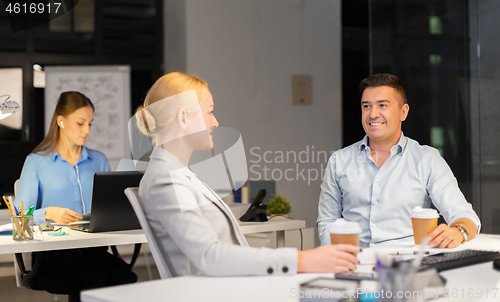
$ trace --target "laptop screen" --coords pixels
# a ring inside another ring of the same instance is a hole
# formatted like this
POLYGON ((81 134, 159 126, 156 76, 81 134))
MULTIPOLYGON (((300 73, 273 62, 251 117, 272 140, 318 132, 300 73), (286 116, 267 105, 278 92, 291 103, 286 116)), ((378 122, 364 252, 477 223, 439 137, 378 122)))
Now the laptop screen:
POLYGON ((142 172, 132 171, 121 171, 119 172, 96 172, 94 175, 94 181, 92 197, 92 205, 89 232, 99 232, 141 229, 140 224, 133 209, 124 192, 127 187, 138 187, 143 174, 142 172))

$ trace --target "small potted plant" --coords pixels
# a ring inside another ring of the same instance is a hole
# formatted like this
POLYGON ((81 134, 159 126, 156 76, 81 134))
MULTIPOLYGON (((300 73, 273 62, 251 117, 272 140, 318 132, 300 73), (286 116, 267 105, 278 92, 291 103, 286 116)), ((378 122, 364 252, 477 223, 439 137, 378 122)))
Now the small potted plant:
POLYGON ((268 215, 275 216, 286 216, 290 213, 291 209, 290 203, 286 197, 278 196, 280 195, 276 195, 268 201, 267 206, 267 211, 268 215))

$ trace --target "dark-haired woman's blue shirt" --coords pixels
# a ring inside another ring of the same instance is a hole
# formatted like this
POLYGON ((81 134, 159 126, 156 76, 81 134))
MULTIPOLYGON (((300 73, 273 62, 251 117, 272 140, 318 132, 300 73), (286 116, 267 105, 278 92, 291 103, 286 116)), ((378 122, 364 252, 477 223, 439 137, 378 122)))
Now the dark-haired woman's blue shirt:
MULTIPOLYGON (((48 207, 53 206, 68 208, 82 215, 84 210, 81 200, 76 167, 67 162, 56 150, 52 154, 46 155, 42 155, 33 153, 28 156, 23 167, 15 200, 15 205, 21 208, 21 199, 24 203, 25 213, 29 207, 35 206, 34 219, 34 224, 39 224, 45 221, 45 212, 48 207)), ((93 185, 93 176, 95 172, 106 171, 110 170, 106 156, 101 152, 82 147, 82 153, 77 162, 85 207, 86 212, 91 211, 91 201, 93 185)))

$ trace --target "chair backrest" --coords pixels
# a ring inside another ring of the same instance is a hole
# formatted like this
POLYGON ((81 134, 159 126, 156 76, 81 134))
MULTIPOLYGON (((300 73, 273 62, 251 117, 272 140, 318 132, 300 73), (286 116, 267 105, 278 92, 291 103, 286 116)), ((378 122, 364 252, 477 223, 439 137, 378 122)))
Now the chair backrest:
POLYGON ((19 185, 20 179, 17 179, 14 184, 14 195, 15 195, 17 194, 17 190, 19 185))
MULTIPOLYGON (((18 262, 15 255, 14 256, 14 262, 16 282, 17 287, 29 287, 27 283, 22 277, 22 273, 19 267, 18 262)), ((31 268, 31 253, 22 253, 22 257, 24 261, 24 264, 26 268, 31 268)), ((18 188, 20 180, 21 179, 17 179, 14 184, 14 193, 16 196, 18 188)))
POLYGON ((172 277, 172 271, 175 277, 175 272, 168 256, 158 244, 155 236, 150 227, 149 223, 146 218, 139 200, 138 191, 138 187, 133 188, 128 188, 124 191, 130 202, 136 214, 140 224, 145 234, 151 251, 155 262, 160 274, 160 277, 163 279, 172 277))

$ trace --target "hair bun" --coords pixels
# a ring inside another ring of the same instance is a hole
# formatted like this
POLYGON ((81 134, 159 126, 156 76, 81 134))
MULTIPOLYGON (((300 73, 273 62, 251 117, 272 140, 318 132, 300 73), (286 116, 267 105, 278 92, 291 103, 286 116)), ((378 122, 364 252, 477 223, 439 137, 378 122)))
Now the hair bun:
POLYGON ((155 117, 153 116, 149 110, 141 105, 138 109, 136 113, 137 117, 136 118, 138 127, 141 132, 149 136, 153 136, 157 126, 155 117))

